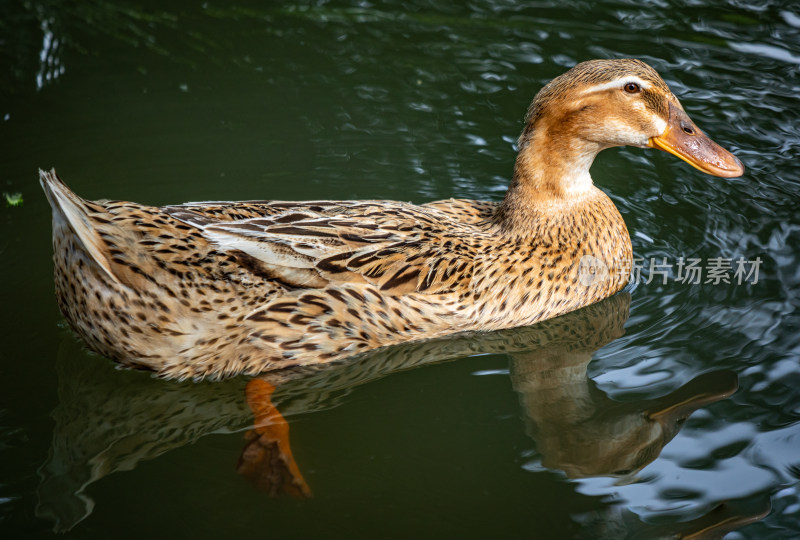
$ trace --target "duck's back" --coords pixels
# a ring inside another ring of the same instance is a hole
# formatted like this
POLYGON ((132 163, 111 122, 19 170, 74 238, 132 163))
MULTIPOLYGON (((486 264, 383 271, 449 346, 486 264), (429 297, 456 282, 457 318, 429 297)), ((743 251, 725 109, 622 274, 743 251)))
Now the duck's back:
POLYGON ((54 238, 57 296, 68 321, 93 349, 123 363, 155 370, 167 376, 192 377, 266 371, 299 364, 330 361, 381 346, 441 335, 466 328, 474 264, 489 234, 495 204, 461 200, 441 201, 422 206, 388 201, 351 201, 196 203, 158 208, 118 201, 87 202, 75 195, 52 173, 42 173, 42 183, 54 209, 54 238))
POLYGON ((579 202, 526 217, 526 226, 505 230, 497 203, 450 199, 422 205, 390 201, 220 202, 154 207, 119 201, 86 201, 75 195, 52 172, 41 174, 42 184, 53 207, 56 291, 63 314, 93 350, 130 366, 147 368, 169 377, 228 376, 334 361, 379 347, 473 330, 492 330, 535 323, 593 303, 620 290, 628 280, 625 272, 579 284, 579 259, 587 255, 609 267, 617 261, 630 259, 630 241, 623 221, 607 196, 595 188, 579 202))

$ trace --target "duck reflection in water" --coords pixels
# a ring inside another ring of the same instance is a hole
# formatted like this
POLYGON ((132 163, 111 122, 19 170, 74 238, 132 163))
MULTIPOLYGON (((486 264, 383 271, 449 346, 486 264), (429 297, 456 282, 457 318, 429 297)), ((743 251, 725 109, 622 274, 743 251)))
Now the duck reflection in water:
MULTIPOLYGON (((60 359, 59 405, 54 414, 56 424, 50 456, 41 468, 39 515, 55 521, 57 531, 69 530, 91 513, 93 502, 83 493, 88 485, 115 471, 132 469, 136 464, 195 441, 206 434, 237 431, 251 425, 236 469, 269 493, 308 497, 312 492, 291 452, 287 417, 331 407, 352 388, 387 375, 423 365, 479 354, 509 354, 512 385, 519 395, 528 428, 545 467, 560 470, 573 479, 591 476, 624 476, 628 478, 657 457, 664 445, 675 436, 683 420, 698 408, 732 395, 738 384, 734 373, 723 371, 703 374, 666 396, 657 399, 624 403, 612 400, 588 378, 587 367, 595 351, 623 335, 631 298, 623 292, 602 302, 534 326, 489 333, 474 333, 374 351, 341 363, 275 372, 247 381, 241 377, 215 383, 182 383, 151 378, 138 373, 109 369, 102 370, 72 349, 60 359)), ((68 346, 74 349, 75 341, 70 336, 68 346)))
MULTIPOLYGON (((458 339, 423 343, 384 351, 380 372, 387 373, 422 364, 478 353, 509 354, 512 385, 519 396, 530 436, 534 439, 544 467, 563 471, 570 479, 597 476, 630 476, 658 457, 662 448, 675 436, 681 423, 696 409, 730 396, 737 388, 737 376, 732 372, 722 371, 703 374, 668 395, 657 399, 626 403, 612 400, 588 377, 587 370, 594 352, 623 335, 630 304, 630 294, 621 293, 598 304, 531 327, 503 331, 485 335, 475 334, 458 339)), ((311 492, 291 454, 287 423, 271 400, 274 391, 279 400, 283 392, 310 375, 294 370, 253 379, 247 386, 248 403, 254 414, 256 427, 247 434, 248 444, 239 462, 238 471, 251 478, 256 485, 273 494, 283 491, 296 496, 308 496, 311 492)), ((345 373, 355 383, 374 377, 360 372, 357 366, 374 372, 375 354, 349 367, 345 373)))

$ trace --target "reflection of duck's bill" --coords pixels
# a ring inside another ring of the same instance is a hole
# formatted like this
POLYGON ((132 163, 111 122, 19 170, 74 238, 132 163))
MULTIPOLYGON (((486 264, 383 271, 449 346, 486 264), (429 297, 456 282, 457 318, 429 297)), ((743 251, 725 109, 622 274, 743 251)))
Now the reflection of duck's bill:
POLYGON ((770 499, 760 499, 756 501, 749 500, 731 501, 721 504, 704 516, 687 523, 683 528, 683 532, 677 537, 686 540, 709 540, 721 538, 728 533, 745 526, 759 521, 768 515, 771 509, 770 499))
POLYGON ((668 395, 656 400, 654 405, 648 408, 647 416, 652 419, 667 424, 674 423, 686 418, 694 411, 706 405, 725 399, 735 393, 738 388, 738 378, 735 372, 724 370, 702 374, 668 395))
POLYGON ((682 109, 670 103, 669 108, 669 119, 666 129, 662 135, 649 139, 648 144, 651 148, 658 148, 674 155, 700 170, 708 174, 721 177, 740 177, 744 172, 744 167, 740 160, 712 140, 696 126, 682 109))

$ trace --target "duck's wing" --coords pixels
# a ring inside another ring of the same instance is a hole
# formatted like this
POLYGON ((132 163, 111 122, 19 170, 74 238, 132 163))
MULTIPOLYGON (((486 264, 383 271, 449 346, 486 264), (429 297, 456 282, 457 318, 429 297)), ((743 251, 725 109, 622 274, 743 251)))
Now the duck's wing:
MULTIPOLYGON (((350 215, 362 211, 365 205, 370 207, 413 206, 402 203, 381 200, 347 201, 322 200, 312 201, 286 201, 254 200, 252 201, 235 201, 197 202, 161 207, 167 212, 176 217, 184 216, 188 221, 202 221, 208 223, 218 221, 234 221, 262 217, 270 217, 288 220, 312 217, 334 217, 344 213, 350 215)), ((414 208, 433 209, 451 218, 464 223, 478 224, 491 219, 498 207, 497 202, 452 198, 430 202, 414 208)))
POLYGON ((380 201, 340 202, 320 201, 299 203, 255 203, 260 206, 233 207, 189 205, 165 208, 174 217, 200 229, 203 235, 219 249, 235 257, 239 263, 258 276, 276 281, 288 288, 320 288, 339 283, 363 283, 372 285, 388 295, 412 293, 438 294, 469 290, 478 243, 474 237, 474 225, 456 220, 455 214, 430 207, 422 207, 404 203, 380 201), (257 217, 236 218, 235 214, 249 216, 257 212, 257 217))
POLYGON ((431 208, 439 211, 460 222, 480 226, 493 220, 499 206, 498 202, 484 201, 480 201, 465 199, 451 199, 430 202, 421 206, 424 208, 431 208))
POLYGON ((217 201, 193 202, 162 207, 164 211, 178 218, 183 217, 186 221, 210 223, 224 221, 236 221, 264 217, 289 217, 295 214, 302 214, 308 217, 314 216, 318 217, 336 215, 349 206, 356 203, 348 201, 335 201, 329 200, 307 201, 252 200, 250 201, 217 201))

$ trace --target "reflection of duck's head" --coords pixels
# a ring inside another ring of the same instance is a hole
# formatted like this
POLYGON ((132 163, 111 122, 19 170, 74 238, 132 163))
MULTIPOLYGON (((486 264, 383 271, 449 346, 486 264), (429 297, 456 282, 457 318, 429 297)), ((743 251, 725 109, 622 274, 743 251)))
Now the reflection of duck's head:
POLYGON ((588 378, 587 367, 596 351, 624 334, 624 325, 629 314, 630 294, 621 293, 591 306, 535 326, 537 346, 517 352, 510 351, 512 384, 520 396, 531 436, 535 441, 544 466, 564 471, 569 477, 578 478, 596 476, 625 476, 636 472, 658 457, 664 445, 675 436, 683 420, 700 407, 728 397, 737 389, 738 383, 735 373, 722 371, 703 374, 669 394, 656 399, 625 403, 613 401, 588 378))
POLYGON ((584 318, 573 321, 566 332, 579 331, 576 335, 595 336, 568 346, 549 347, 527 353, 512 354, 511 378, 514 388, 520 395, 531 436, 535 441, 545 467, 562 470, 571 478, 598 476, 625 476, 636 472, 658 457, 664 445, 675 436, 683 420, 700 407, 730 396, 738 386, 736 375, 728 370, 703 374, 668 395, 656 399, 625 403, 613 401, 587 377, 587 367, 595 351, 621 333, 627 314, 624 309, 625 317, 615 316, 614 308, 618 308, 628 295, 618 295, 605 302, 576 313, 584 318), (593 333, 591 327, 602 331, 593 333))
MULTIPOLYGON (((570 427, 570 434, 557 442, 550 456, 560 461, 557 466, 573 478, 593 476, 629 476, 636 473, 659 456, 664 446, 676 435, 685 419, 695 411, 702 407, 729 397, 738 389, 738 379, 733 372, 723 370, 702 374, 671 393, 656 399, 637 402, 622 403, 613 401, 595 388, 594 397, 595 414, 589 420, 570 427)), ((563 425, 549 427, 563 429, 567 426, 563 425)))

